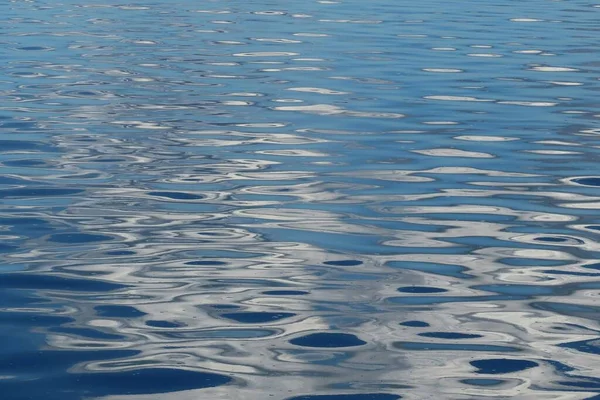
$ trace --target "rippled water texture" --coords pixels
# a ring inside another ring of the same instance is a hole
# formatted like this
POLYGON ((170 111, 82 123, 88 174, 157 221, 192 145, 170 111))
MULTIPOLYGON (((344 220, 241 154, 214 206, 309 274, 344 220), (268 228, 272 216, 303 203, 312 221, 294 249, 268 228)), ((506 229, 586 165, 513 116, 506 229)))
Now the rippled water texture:
POLYGON ((516 398, 521 399, 598 399, 600 391, 600 235, 599 104, 600 4, 580 0, 482 1, 237 1, 147 0, 123 4, 112 0, 8 0, 0 2, 0 304, 0 391, 3 399, 218 400, 355 400, 516 398))

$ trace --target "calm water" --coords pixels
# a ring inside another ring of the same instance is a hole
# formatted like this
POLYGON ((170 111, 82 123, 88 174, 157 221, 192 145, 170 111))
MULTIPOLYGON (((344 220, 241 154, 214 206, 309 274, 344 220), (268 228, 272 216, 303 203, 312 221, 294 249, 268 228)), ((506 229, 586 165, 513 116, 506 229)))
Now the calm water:
POLYGON ((587 1, 441 1, 352 0, 303 2, 155 0, 125 3, 112 0, 8 0, 1 2, 0 47, 0 389, 2 399, 260 400, 531 399, 600 399, 600 171, 598 167, 600 143, 600 4, 587 1))

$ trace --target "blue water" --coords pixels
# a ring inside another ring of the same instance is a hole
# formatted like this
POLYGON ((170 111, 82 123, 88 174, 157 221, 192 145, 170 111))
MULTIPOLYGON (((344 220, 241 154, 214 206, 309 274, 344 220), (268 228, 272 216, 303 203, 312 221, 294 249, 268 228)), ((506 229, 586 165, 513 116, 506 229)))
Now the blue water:
POLYGON ((0 388, 1 399, 239 400, 550 399, 600 399, 600 169, 600 41, 600 5, 592 1, 441 1, 347 0, 294 2, 158 0, 120 2, 113 0, 17 0, 0 2, 0 388))

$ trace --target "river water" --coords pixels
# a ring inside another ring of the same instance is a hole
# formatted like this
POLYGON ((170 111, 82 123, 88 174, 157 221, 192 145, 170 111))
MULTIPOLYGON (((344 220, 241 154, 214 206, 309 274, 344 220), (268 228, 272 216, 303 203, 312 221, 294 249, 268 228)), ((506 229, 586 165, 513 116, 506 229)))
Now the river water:
POLYGON ((587 1, 437 1, 353 0, 300 2, 156 0, 122 3, 112 0, 6 0, 0 4, 0 333, 0 389, 3 399, 239 400, 550 399, 596 399, 600 390, 600 244, 599 100, 600 4, 587 1))

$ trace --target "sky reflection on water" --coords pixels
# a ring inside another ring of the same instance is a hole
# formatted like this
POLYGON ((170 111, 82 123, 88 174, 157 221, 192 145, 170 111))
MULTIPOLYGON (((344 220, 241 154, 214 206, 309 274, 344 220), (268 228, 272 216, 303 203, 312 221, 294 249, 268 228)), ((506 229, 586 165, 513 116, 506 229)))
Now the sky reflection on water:
POLYGON ((517 398, 522 399, 593 399, 600 390, 598 279, 599 190, 598 157, 598 5, 581 1, 496 2, 491 4, 373 1, 314 1, 283 5, 260 1, 247 2, 174 0, 139 3, 14 0, 0 4, 5 20, 0 30, 4 63, 0 80, 0 325, 0 389, 7 399, 224 399, 352 400, 517 398))

